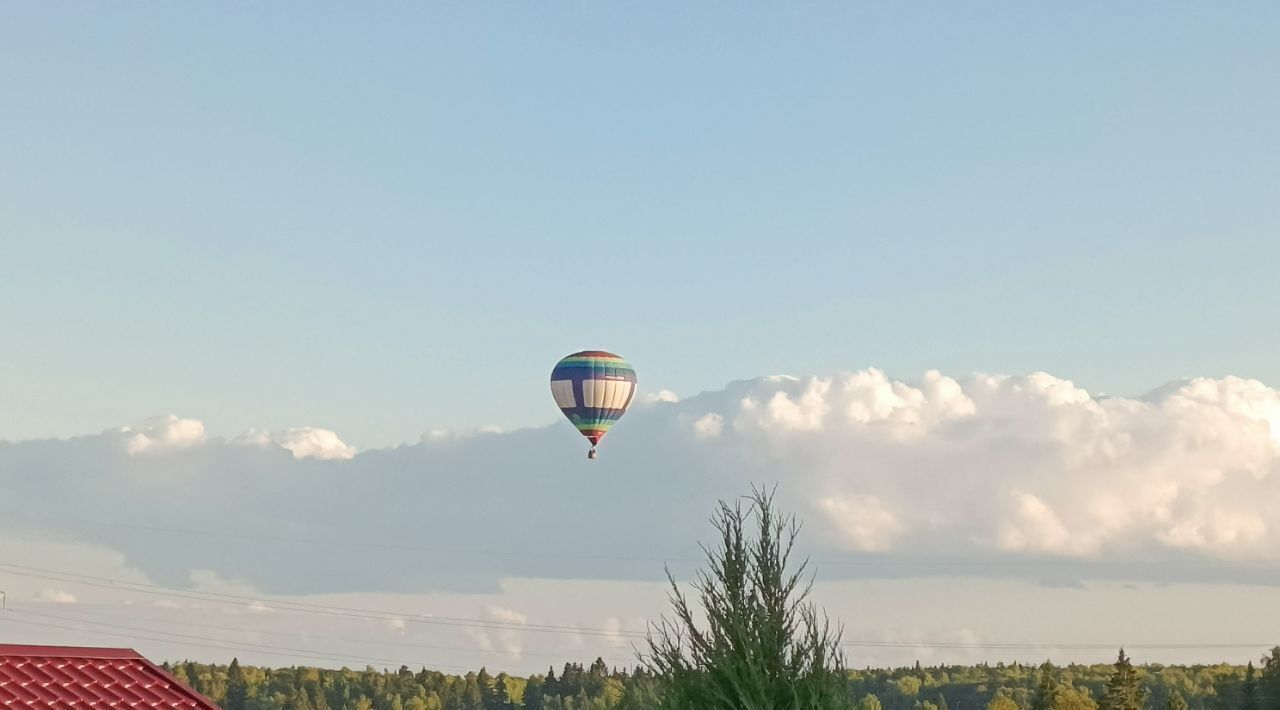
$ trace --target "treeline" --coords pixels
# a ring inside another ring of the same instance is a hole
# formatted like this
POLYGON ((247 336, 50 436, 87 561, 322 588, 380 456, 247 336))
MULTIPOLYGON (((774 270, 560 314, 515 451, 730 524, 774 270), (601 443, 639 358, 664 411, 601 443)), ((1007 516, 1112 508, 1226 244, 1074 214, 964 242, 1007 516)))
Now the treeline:
POLYGON ((425 669, 415 672, 404 665, 395 671, 367 668, 362 671, 347 669, 335 670, 306 667, 275 669, 241 666, 236 659, 228 666, 193 663, 163 664, 166 669, 180 681, 209 698, 226 710, 635 710, 654 707, 653 680, 642 670, 629 671, 608 668, 601 658, 588 667, 575 663, 566 663, 558 674, 553 667, 547 673, 520 678, 501 673, 492 676, 485 668, 462 675, 451 675, 425 669))
MULTIPOLYGON (((859 710, 1280 710, 1280 650, 1277 646, 1257 665, 1133 666, 1123 654, 1114 664, 1053 666, 996 663, 967 666, 921 666, 847 671, 850 701, 859 710)), ((225 666, 191 663, 165 664, 171 673, 227 710, 636 710, 656 707, 655 679, 642 670, 611 669, 600 658, 590 665, 571 664, 523 679, 482 669, 460 676, 425 670, 333 670, 304 667, 274 669, 240 666, 238 662, 225 666)))

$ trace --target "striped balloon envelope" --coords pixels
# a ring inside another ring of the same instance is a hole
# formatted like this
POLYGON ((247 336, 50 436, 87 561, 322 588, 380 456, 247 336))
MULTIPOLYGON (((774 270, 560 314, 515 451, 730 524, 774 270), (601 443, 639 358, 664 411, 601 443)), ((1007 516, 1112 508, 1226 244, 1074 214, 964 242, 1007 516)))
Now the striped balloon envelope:
POLYGON ((634 396, 637 382, 635 371, 627 361, 617 354, 596 350, 590 350, 570 354, 558 362, 551 375, 551 390, 556 403, 563 413, 592 444, 587 458, 596 459, 596 446, 627 410, 634 396))

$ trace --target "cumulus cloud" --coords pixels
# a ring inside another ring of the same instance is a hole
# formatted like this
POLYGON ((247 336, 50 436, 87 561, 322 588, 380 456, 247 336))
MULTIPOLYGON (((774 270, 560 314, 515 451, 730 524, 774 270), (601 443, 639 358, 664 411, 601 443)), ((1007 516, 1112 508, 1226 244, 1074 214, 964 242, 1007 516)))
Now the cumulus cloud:
POLYGON ((656 392, 640 394, 639 402, 643 404, 672 403, 679 402, 679 396, 671 390, 664 389, 656 392))
POLYGON ((341 440, 336 433, 330 430, 312 427, 300 427, 271 432, 254 429, 246 432, 236 439, 236 443, 263 446, 274 445, 290 451, 295 459, 305 459, 309 458, 325 460, 336 459, 352 459, 358 451, 341 440))
POLYGON ((829 515, 838 531, 843 535, 845 546, 863 552, 884 552, 889 550, 895 537, 902 529, 897 517, 877 497, 864 495, 853 495, 843 498, 829 497, 819 501, 819 508, 829 515))
POLYGON ((806 478, 818 507, 844 535, 849 550, 889 549, 876 521, 891 521, 902 544, 936 547, 967 539, 976 548, 1082 557, 1152 546, 1177 548, 1230 557, 1271 557, 1280 547, 1280 485, 1277 429, 1280 393, 1256 381, 1233 378, 1179 382, 1142 399, 1096 398, 1067 380, 1040 373, 1020 377, 979 375, 959 381, 931 371, 916 385, 891 380, 875 369, 829 378, 812 378, 774 389, 763 385, 723 412, 738 434, 733 441, 806 478))
MULTIPOLYGON (((1232 377, 1171 383, 1140 397, 1096 397, 1068 380, 1043 373, 954 377, 931 371, 911 381, 867 369, 828 377, 763 377, 628 413, 604 442, 599 461, 585 461, 579 436, 563 422, 527 430, 427 434, 417 444, 358 453, 329 431, 303 428, 224 439, 207 436, 199 421, 169 417, 91 438, 0 444, 0 475, 14 510, 48 512, 45 521, 10 518, 3 527, 89 540, 123 551, 131 562, 158 579, 190 583, 192 568, 290 593, 367 589, 490 591, 509 578, 661 579, 664 561, 679 567, 697 562, 696 540, 707 540, 706 517, 717 499, 744 494, 753 483, 776 485, 780 503, 806 520, 805 551, 825 560, 869 554, 902 563, 891 574, 935 574, 938 568, 912 567, 917 559, 1070 561, 1073 574, 1276 581, 1266 565, 1174 565, 1152 570, 1125 561, 1280 561, 1280 393, 1260 382, 1232 377), (156 527, 153 536, 126 527, 94 526, 113 510, 113 522, 156 527), (336 553, 344 556, 341 571, 328 563, 336 553)), ((836 565, 824 575, 869 576, 889 567, 836 565)), ((1027 576, 1059 579, 1038 567, 1027 576)))
POLYGON ((172 414, 167 416, 150 418, 137 425, 122 427, 116 432, 128 453, 133 454, 189 448, 205 443, 206 437, 203 423, 197 420, 181 418, 172 414))
POLYGON ((698 438, 714 438, 720 436, 723 430, 723 417, 719 414, 713 413, 709 413, 697 419, 693 424, 694 434, 698 438))

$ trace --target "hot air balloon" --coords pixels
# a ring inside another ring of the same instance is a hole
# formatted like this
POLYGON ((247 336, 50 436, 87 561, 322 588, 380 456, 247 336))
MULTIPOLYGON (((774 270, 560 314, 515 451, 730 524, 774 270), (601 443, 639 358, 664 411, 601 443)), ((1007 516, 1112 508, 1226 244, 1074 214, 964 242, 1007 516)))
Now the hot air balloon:
POLYGON ((637 378, 634 370, 626 360, 616 354, 597 350, 588 350, 567 355, 557 363, 551 375, 551 389, 556 403, 562 412, 591 443, 587 458, 596 459, 596 446, 627 410, 635 393, 637 378))

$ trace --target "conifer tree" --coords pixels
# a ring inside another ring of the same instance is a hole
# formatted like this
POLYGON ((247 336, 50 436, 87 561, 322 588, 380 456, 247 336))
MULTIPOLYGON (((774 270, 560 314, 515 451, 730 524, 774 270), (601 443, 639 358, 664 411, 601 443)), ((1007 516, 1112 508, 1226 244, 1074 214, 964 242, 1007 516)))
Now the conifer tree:
POLYGON ((1053 666, 1047 661, 1039 668, 1040 678, 1030 705, 1030 710, 1052 710, 1054 703, 1054 698, 1057 693, 1058 685, 1053 673, 1053 666))
POLYGON ((199 669, 194 662, 189 661, 185 663, 186 673, 189 681, 190 687, 198 693, 204 693, 204 686, 201 678, 199 669))
POLYGON ((1280 710, 1280 646, 1274 647, 1261 659, 1262 663, 1261 676, 1259 685, 1262 691, 1259 706, 1265 710, 1280 710))
POLYGON ((1177 690, 1173 690, 1170 694, 1165 704, 1165 710, 1189 710, 1189 706, 1183 696, 1177 690))
POLYGON ((1018 704, 1012 697, 1008 689, 1001 687, 988 703, 985 710, 1019 710, 1018 704))
POLYGON ((312 710, 309 698, 303 688, 297 687, 292 694, 288 701, 284 706, 284 710, 312 710))
POLYGON ((1247 665, 1242 691, 1242 710, 1258 710, 1256 686, 1256 673, 1252 660, 1247 665))
POLYGON ((711 521, 721 536, 717 549, 706 548, 708 569, 699 573, 694 585, 702 607, 697 611, 668 571, 675 618, 656 625, 648 636, 648 653, 642 659, 661 681, 663 705, 670 710, 831 710, 849 705, 838 632, 806 601, 811 585, 803 583, 804 563, 792 572, 787 567, 800 526, 793 517, 780 515, 774 508, 772 496, 756 489, 747 506, 722 502, 711 521), (700 628, 699 619, 705 614, 708 628, 700 628))
POLYGON ((228 669, 226 695, 224 705, 224 710, 246 710, 248 699, 248 685, 237 657, 233 659, 228 669))
POLYGON ((1141 710, 1145 704, 1145 691, 1142 687, 1137 673, 1123 649, 1121 649, 1112 674, 1107 682, 1104 696, 1100 706, 1102 710, 1141 710))

